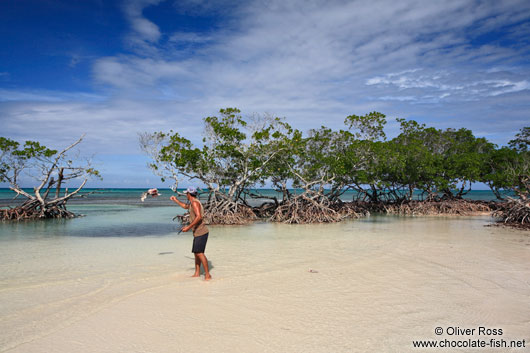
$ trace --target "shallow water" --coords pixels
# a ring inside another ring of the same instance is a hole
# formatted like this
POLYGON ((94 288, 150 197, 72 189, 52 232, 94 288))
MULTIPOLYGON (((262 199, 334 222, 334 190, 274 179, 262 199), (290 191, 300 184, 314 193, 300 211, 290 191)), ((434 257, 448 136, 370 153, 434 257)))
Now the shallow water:
MULTIPOLYGON (((85 205, 89 204, 94 205, 129 205, 141 207, 148 207, 169 206, 174 205, 168 198, 175 193, 169 189, 159 189, 161 196, 153 198, 149 197, 142 203, 139 198, 146 189, 124 189, 118 188, 96 189, 84 188, 82 192, 86 194, 86 197, 69 199, 69 205, 85 205)), ((246 198, 249 204, 258 206, 263 202, 270 201, 268 198, 276 197, 278 199, 282 199, 282 194, 277 192, 272 189, 258 189, 253 191, 254 194, 258 194, 265 198, 254 199, 250 197, 246 198)), ((16 195, 14 192, 7 188, 0 188, 0 208, 11 206, 23 202, 26 198, 20 197, 13 199, 16 195)), ((491 200, 496 200, 494 193, 489 190, 472 190, 463 196, 465 199, 490 201, 491 200)), ((340 196, 343 201, 351 201, 358 197, 358 193, 352 190, 348 190, 340 196)), ((413 198, 418 199, 422 198, 421 192, 415 190, 413 198)), ((28 188, 24 191, 33 195, 33 190, 28 188)), ((204 194, 200 197, 206 199, 208 195, 204 194)), ((300 192, 294 189, 290 192, 295 193, 300 192)), ((65 190, 63 188, 60 194, 64 194, 65 190)), ((56 190, 52 189, 51 196, 56 190)), ((505 195, 512 196, 510 193, 505 195)), ((183 188, 178 190, 182 192, 183 188)))
POLYGON ((530 339, 530 237, 523 231, 484 226, 492 222, 489 217, 374 217, 335 224, 293 225, 258 223, 246 226, 212 226, 206 253, 211 263, 212 282, 188 277, 193 271, 190 234, 175 234, 172 219, 178 209, 174 207, 149 208, 86 205, 78 207, 87 217, 67 221, 0 224, 0 351, 19 352, 227 352, 396 352, 419 351, 411 347, 414 339, 452 338, 434 335, 434 328, 451 326, 503 328, 505 339, 530 339))

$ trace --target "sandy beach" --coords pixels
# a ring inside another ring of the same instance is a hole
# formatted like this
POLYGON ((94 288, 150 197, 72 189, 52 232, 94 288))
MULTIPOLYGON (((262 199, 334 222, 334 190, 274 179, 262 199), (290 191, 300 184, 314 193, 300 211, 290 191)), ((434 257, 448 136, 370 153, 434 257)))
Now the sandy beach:
POLYGON ((375 0, 105 0, 0 0, 0 319, 0 353, 530 353, 530 0, 375 0))
POLYGON ((425 351, 412 345, 413 340, 482 339, 526 340, 526 348, 466 348, 441 350, 469 352, 528 351, 530 337, 530 237, 523 231, 483 226, 492 222, 489 217, 421 217, 415 218, 371 217, 363 220, 331 224, 293 226, 259 223, 246 226, 212 227, 206 254, 211 262, 212 282, 189 277, 193 271, 191 235, 136 237, 45 237, 38 239, 19 238, 4 243, 0 250, 0 351, 5 352, 408 352, 425 351), (502 329, 503 336, 463 335, 435 334, 435 327, 481 328, 502 329))

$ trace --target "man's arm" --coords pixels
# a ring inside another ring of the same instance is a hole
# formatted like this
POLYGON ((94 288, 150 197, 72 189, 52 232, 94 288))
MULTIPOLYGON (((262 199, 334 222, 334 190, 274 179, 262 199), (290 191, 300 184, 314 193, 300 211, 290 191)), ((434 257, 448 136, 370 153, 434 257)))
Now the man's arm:
POLYGON ((171 196, 170 199, 172 201, 176 203, 181 207, 185 209, 188 209, 189 208, 189 204, 186 204, 178 200, 175 196, 171 196))

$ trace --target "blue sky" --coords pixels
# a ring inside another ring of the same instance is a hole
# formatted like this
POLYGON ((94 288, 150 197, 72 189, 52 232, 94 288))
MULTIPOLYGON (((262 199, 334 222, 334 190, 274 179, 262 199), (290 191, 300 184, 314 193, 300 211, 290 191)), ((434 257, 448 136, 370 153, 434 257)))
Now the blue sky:
POLYGON ((215 114, 222 107, 239 107, 245 115, 269 113, 286 118, 292 125, 303 130, 322 125, 341 129, 345 116, 352 114, 361 115, 377 109, 389 118, 386 135, 393 136, 399 131, 395 117, 413 119, 439 128, 466 127, 500 145, 506 144, 521 127, 530 125, 530 1, 416 0, 327 1, 311 0, 300 1, 276 0, 262 1, 141 0, 119 1, 100 0, 66 1, 42 0, 5 0, 0 3, 0 135, 19 140, 37 140, 53 148, 65 146, 86 132, 83 151, 92 157, 105 178, 100 182, 93 182, 88 186, 127 187, 166 187, 146 167, 147 158, 139 150, 137 134, 143 132, 177 130, 199 144, 202 138, 202 118, 215 114))

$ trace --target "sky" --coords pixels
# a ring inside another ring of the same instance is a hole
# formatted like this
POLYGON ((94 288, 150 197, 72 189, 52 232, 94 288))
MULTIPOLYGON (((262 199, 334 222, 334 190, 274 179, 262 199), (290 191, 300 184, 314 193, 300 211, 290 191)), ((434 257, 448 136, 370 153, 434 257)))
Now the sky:
POLYGON ((438 128, 466 128, 498 145, 506 145, 522 127, 530 125, 530 2, 526 0, 481 1, 471 0, 357 0, 351 1, 321 0, 249 0, 245 1, 159 0, 2 0, 0 4, 0 135, 19 141, 36 140, 52 148, 65 147, 85 133, 81 153, 92 158, 94 166, 102 172, 103 181, 90 181, 88 187, 168 187, 146 167, 148 159, 139 149, 138 133, 175 130, 200 145, 203 135, 203 118, 217 114, 220 108, 238 107, 244 116, 266 113, 285 118, 291 125, 304 131, 324 125, 336 129, 343 128, 344 117, 378 111, 387 115, 387 136, 394 137, 400 130, 395 118, 411 119, 438 128))

